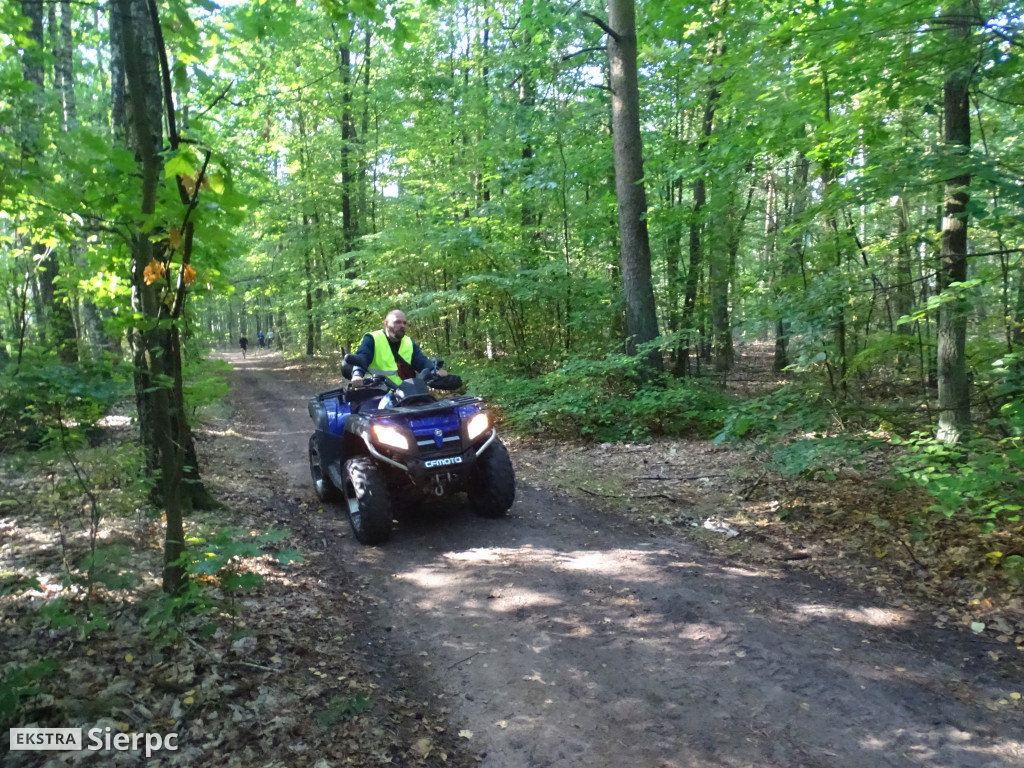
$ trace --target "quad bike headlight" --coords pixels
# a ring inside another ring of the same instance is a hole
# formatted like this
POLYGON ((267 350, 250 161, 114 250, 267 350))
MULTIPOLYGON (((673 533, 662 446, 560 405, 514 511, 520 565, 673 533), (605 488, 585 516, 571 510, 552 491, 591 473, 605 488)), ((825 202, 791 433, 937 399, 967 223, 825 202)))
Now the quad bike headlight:
POLYGON ((387 425, 377 424, 372 427, 373 436, 379 444, 402 450, 409 450, 409 442, 407 436, 397 428, 387 425))
POLYGON ((488 430, 491 425, 488 414, 483 412, 479 412, 470 419, 467 425, 467 433, 469 440, 473 440, 488 430))

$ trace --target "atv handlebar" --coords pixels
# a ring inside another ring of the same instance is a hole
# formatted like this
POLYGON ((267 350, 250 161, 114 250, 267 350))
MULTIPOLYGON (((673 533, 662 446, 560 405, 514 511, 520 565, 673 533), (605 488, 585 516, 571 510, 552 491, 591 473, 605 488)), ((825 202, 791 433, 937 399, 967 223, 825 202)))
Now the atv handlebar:
MULTIPOLYGON (((366 371, 361 388, 384 386, 387 391, 393 391, 399 388, 385 372, 369 369, 367 362, 355 354, 346 354, 343 359, 342 368, 342 374, 347 378, 352 379, 356 368, 366 371)), ((437 375, 437 371, 443 368, 444 361, 438 357, 431 361, 432 367, 423 369, 415 377, 421 380, 429 387, 444 390, 458 390, 463 384, 460 376, 449 374, 441 376, 437 375)), ((349 383, 350 388, 357 385, 349 383)))

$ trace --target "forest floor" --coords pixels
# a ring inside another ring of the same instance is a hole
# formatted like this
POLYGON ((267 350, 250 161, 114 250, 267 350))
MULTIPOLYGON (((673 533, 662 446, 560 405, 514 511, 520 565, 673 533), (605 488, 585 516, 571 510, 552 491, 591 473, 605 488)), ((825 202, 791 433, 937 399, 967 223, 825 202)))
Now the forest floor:
MULTIPOLYGON (((63 669, 22 700, 12 726, 91 723, 117 731, 177 732, 179 749, 142 758, 138 752, 9 753, 9 765, 122 764, 232 766, 490 766, 494 768, 794 766, 1020 766, 1024 758, 1020 724, 1024 709, 1024 615, 1020 595, 960 566, 978 554, 912 544, 897 524, 907 500, 887 491, 880 478, 883 457, 865 457, 860 467, 834 467, 833 480, 776 476, 745 451, 685 439, 633 445, 549 444, 508 439, 518 477, 517 500, 506 519, 479 519, 460 501, 402 516, 388 545, 369 549, 355 542, 340 508, 317 502, 307 475, 308 397, 338 384, 333 370, 266 353, 231 355, 229 410, 210 415, 196 434, 206 483, 226 507, 206 521, 257 533, 286 526, 291 538, 235 564, 263 574, 265 583, 223 603, 219 614, 180 618, 189 635, 177 644, 162 643, 140 630, 140 609, 126 597, 110 615, 111 629, 76 636, 74 627, 22 632, 25 616, 60 588, 58 573, 31 598, 2 597, 5 671, 49 648, 63 669), (302 552, 302 562, 280 563, 273 552, 288 548, 302 552)), ((25 570, 39 564, 56 541, 43 516, 6 513, 0 526, 0 571, 25 570)), ((154 574, 159 560, 160 526, 129 519, 103 529, 107 540, 129 542, 154 574)))

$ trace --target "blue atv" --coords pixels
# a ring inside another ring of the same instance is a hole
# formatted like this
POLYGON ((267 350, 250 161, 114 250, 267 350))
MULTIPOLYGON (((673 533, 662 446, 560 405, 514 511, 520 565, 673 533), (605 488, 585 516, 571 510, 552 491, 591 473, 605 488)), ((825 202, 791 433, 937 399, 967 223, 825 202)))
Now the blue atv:
MULTIPOLYGON (((435 359, 434 366, 397 385, 380 371, 369 370, 359 388, 350 384, 318 395, 309 400, 309 413, 317 429, 309 440, 310 473, 318 498, 323 502, 344 501, 355 538, 363 544, 381 544, 390 538, 395 506, 431 497, 446 497, 465 491, 475 512, 486 517, 504 516, 515 499, 515 474, 506 448, 499 439, 481 398, 466 395, 437 398, 430 389, 455 390, 462 386, 458 376, 438 376, 435 370, 444 364, 435 359)), ((350 380, 355 366, 367 370, 367 363, 351 353, 343 358, 342 375, 350 380)))

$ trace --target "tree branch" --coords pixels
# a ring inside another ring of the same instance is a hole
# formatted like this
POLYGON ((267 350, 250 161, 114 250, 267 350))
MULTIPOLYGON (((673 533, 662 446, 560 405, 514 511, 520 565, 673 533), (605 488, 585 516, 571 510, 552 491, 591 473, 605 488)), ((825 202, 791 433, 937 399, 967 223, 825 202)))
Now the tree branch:
POLYGON ((605 51, 607 50, 606 46, 594 46, 592 47, 583 48, 577 51, 563 55, 560 61, 567 61, 581 54, 599 51, 605 51))
MULTIPOLYGON (((155 0, 147 0, 148 7, 160 61, 161 73, 163 84, 165 104, 167 115, 169 140, 172 149, 177 149, 179 143, 176 122, 173 99, 173 93, 165 44, 162 34, 162 29, 159 22, 159 14, 155 0)), ((184 198, 181 202, 188 202, 184 198)))
POLYGON ((588 12, 583 12, 581 15, 594 23, 617 42, 621 42, 621 36, 609 27, 607 23, 598 17, 588 12))
MULTIPOLYGON (((197 117, 201 117, 211 110, 221 101, 225 99, 228 93, 234 85, 235 81, 233 79, 214 100, 201 111, 197 115, 197 117)), ((236 103, 235 106, 239 106, 236 103)))
MULTIPOLYGON (((211 152, 207 150, 203 165, 195 180, 191 198, 182 223, 183 238, 181 267, 176 280, 174 301, 171 310, 171 316, 176 319, 182 314, 187 289, 185 278, 186 268, 190 266, 194 235, 194 224, 190 219, 191 214, 196 207, 201 186, 205 178, 206 171, 211 157, 211 152)), ((179 176, 179 189, 183 187, 179 176)))

